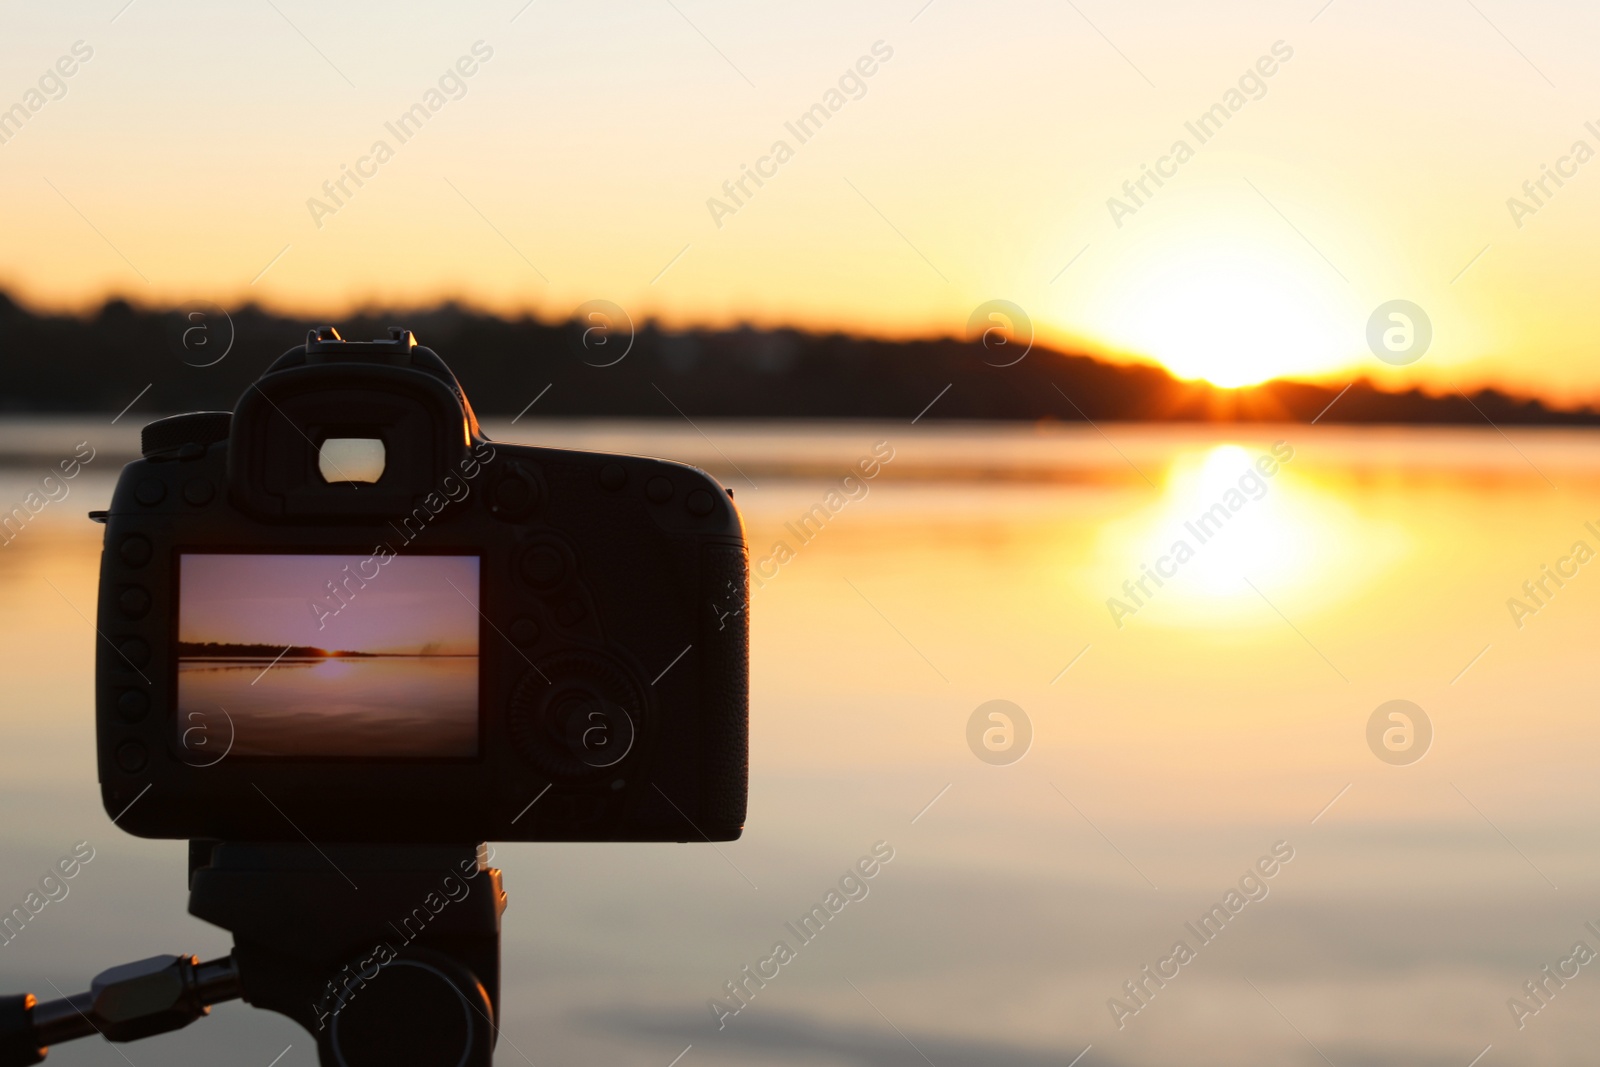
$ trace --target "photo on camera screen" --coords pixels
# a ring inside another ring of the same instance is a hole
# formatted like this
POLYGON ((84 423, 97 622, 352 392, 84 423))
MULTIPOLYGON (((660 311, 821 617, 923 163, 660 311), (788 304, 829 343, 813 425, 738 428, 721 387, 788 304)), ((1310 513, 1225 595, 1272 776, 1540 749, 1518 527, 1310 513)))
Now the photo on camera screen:
POLYGON ((479 556, 184 553, 180 560, 177 662, 178 730, 187 746, 198 724, 210 736, 226 721, 227 738, 211 737, 212 751, 228 739, 230 755, 243 757, 469 758, 479 754, 479 556))

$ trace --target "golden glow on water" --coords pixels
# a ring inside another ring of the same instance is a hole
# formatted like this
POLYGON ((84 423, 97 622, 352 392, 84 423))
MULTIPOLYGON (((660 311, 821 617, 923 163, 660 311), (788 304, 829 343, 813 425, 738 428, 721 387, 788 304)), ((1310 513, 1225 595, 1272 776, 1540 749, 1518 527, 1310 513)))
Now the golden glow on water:
POLYGON ((1392 524, 1363 517, 1317 478, 1273 457, 1270 447, 1227 443, 1179 451, 1163 471, 1159 497, 1101 525, 1095 538, 1096 552, 1084 576, 1085 591, 1116 599, 1145 623, 1183 628, 1261 624, 1261 597, 1290 597, 1304 611, 1319 611, 1360 598, 1405 552, 1406 536, 1392 524))
MULTIPOLYGON (((1354 431, 1319 427, 1263 428, 1259 435, 1105 426, 1114 444, 1155 483, 1149 485, 1094 430, 999 431, 967 452, 999 457, 1017 446, 1083 471, 1071 480, 928 482, 909 476, 919 462, 949 463, 949 432, 894 436, 898 455, 866 499, 849 505, 754 597, 755 681, 772 712, 755 734, 763 763, 797 775, 816 765, 921 769, 941 785, 971 760, 960 739, 961 718, 986 699, 1012 699, 1036 716, 1037 746, 1017 772, 1009 818, 1049 818, 1048 768, 1070 775, 1132 826, 1224 825, 1322 804, 1354 777, 1349 816, 1383 822, 1396 817, 1385 798, 1401 789, 1416 818, 1475 817, 1447 782, 1495 781, 1511 811, 1528 785, 1502 770, 1507 750, 1547 762, 1547 782, 1567 795, 1577 773, 1572 738, 1594 734, 1584 705, 1586 609, 1598 601, 1585 571, 1519 632, 1508 617, 1505 599, 1580 536, 1600 443, 1582 434, 1513 434, 1517 449, 1492 431, 1354 431), (1118 627, 1107 603, 1190 533, 1184 527, 1227 496, 1281 436, 1294 450, 1255 500, 1241 490, 1242 507, 1118 627), (1394 698, 1413 699, 1447 722, 1431 755, 1402 778, 1367 753, 1360 728, 1376 705, 1394 698), (1543 708, 1533 720, 1506 715, 1510 706, 1543 708), (1553 491, 1517 450, 1563 487, 1553 491)), ((739 496, 753 545, 767 546, 824 491, 825 482, 775 483, 739 496)))
MULTIPOLYGON (((725 846, 497 845, 514 905, 505 926, 510 1041, 564 1041, 570 1062, 623 1062, 660 1034, 598 1037, 569 1021, 598 1002, 651 1006, 705 1025, 702 1005, 873 840, 887 839, 899 856, 838 921, 850 936, 820 942, 729 1027, 821 1019, 836 1033, 887 1029, 838 974, 847 973, 940 1063, 939 1035, 957 1035, 982 1063, 1068 1062, 1090 1043, 1131 1067, 1194 1061, 1200 1067, 1306 1062, 1305 1041, 1260 1002, 1263 992, 1337 1063, 1381 1047, 1406 1062, 1463 1062, 1502 1037, 1537 1063, 1582 1063, 1594 1029, 1577 984, 1519 1034, 1506 1017, 1505 998, 1585 932, 1571 904, 1600 895, 1594 635, 1600 576, 1589 563, 1518 629, 1505 602, 1600 521, 1600 437, 1572 432, 1286 428, 1056 427, 735 427, 731 426, 517 427, 554 444, 623 448, 703 464, 735 485, 754 550, 788 539, 795 555, 756 591, 751 606, 752 805, 744 839, 725 846), (1280 838, 1298 852, 1261 903, 1122 1032, 1108 1020, 1105 1001, 1280 838), (1119 629, 1105 603, 1228 492, 1281 437, 1295 454, 1119 629), (1402 768, 1375 759, 1363 735, 1372 710, 1392 699, 1412 700, 1431 717, 1435 738, 1426 759, 1402 768), (1010 700, 1032 719, 1032 749, 1011 767, 979 763, 964 734, 975 707, 1010 700), (788 530, 877 439, 896 448, 879 477, 803 542, 788 530), (643 930, 666 964, 635 967, 643 930), (719 448, 761 486, 740 483, 719 448)), ((69 961, 77 974, 143 948, 121 919, 130 911, 170 917, 167 941, 203 934, 181 911, 183 843, 131 840, 111 826, 95 790, 91 624, 100 528, 81 517, 109 494, 110 477, 83 482, 0 552, 0 682, 6 695, 0 781, 28 815, 7 842, 9 870, 41 870, 66 843, 88 837, 103 854, 74 885, 68 909, 6 950, 30 974, 69 961)), ((800 1063, 708 1040, 708 1063, 800 1063)), ((31 476, 0 477, 0 501, 16 499, 31 476)))

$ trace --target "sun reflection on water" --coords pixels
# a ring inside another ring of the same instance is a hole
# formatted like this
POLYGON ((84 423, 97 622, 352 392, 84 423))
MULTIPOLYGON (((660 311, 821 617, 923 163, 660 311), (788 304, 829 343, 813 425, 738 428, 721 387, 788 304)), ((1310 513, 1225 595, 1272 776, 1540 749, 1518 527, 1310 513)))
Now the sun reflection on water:
POLYGON ((1367 519, 1304 466, 1296 468, 1294 446, 1283 441, 1261 447, 1227 443, 1179 452, 1166 470, 1159 499, 1101 527, 1093 572, 1112 615, 1125 626, 1137 615, 1138 621, 1184 628, 1261 624, 1261 594, 1293 603, 1301 614, 1326 610, 1354 598, 1406 551, 1404 534, 1393 527, 1367 519))

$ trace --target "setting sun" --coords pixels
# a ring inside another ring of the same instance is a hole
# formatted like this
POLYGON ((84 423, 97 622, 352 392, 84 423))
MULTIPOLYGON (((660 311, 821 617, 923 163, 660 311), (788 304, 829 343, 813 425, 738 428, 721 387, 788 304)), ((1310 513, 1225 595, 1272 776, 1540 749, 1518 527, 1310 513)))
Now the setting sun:
POLYGON ((1198 258, 1194 263, 1175 262, 1170 270, 1154 275, 1149 286, 1129 295, 1127 330, 1139 350, 1148 352, 1182 378, 1201 378, 1223 387, 1243 386, 1294 373, 1324 370, 1344 352, 1337 326, 1321 313, 1315 293, 1265 262, 1229 257, 1206 262, 1198 258))
POLYGON ((1293 235, 1274 232, 1280 224, 1259 202, 1253 205, 1241 199, 1241 212, 1168 228, 1117 256, 1092 285, 1093 297, 1080 311, 1089 320, 1091 333, 1123 352, 1144 354, 1184 379, 1203 379, 1224 388, 1251 385, 1276 377, 1319 375, 1351 362, 1362 354, 1361 311, 1348 286, 1293 235))

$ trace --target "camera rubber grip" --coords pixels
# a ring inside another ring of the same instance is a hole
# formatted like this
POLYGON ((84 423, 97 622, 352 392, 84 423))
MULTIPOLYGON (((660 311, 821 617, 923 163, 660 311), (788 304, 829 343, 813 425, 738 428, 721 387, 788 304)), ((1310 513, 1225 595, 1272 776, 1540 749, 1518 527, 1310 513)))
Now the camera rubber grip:
POLYGON ((702 616, 702 647, 705 651, 701 699, 701 724, 703 761, 701 816, 713 838, 718 835, 711 827, 735 835, 745 822, 748 790, 749 753, 749 601, 747 552, 742 546, 715 545, 705 548, 705 578, 711 605, 702 616))

